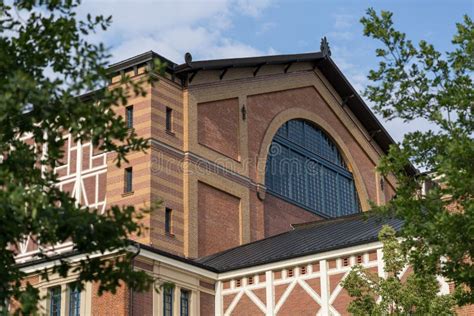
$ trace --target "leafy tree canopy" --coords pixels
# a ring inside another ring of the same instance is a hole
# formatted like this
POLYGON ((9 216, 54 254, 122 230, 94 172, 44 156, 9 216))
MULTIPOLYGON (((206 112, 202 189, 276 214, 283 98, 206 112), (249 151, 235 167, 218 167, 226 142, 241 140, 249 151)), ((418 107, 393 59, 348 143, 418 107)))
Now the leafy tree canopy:
POLYGON ((474 268, 473 264, 474 244, 474 143, 473 139, 474 123, 473 117, 474 101, 473 73, 474 67, 474 29, 472 19, 466 15, 461 23, 457 23, 457 32, 452 39, 453 51, 444 53, 437 51, 434 46, 423 40, 415 44, 403 33, 396 30, 392 20, 392 13, 383 10, 380 14, 370 8, 361 20, 365 35, 379 41, 383 45, 375 51, 380 60, 378 69, 370 71, 369 78, 373 83, 365 90, 365 96, 374 104, 374 108, 386 119, 400 118, 407 123, 416 124, 418 120, 424 120, 432 126, 431 130, 406 133, 400 146, 392 146, 388 155, 382 159, 379 169, 384 175, 394 174, 398 181, 396 198, 377 210, 404 218, 405 224, 401 233, 404 248, 417 273, 440 274, 453 281, 458 289, 457 304, 474 303, 474 268), (409 162, 429 172, 413 177, 407 174, 406 167, 409 162), (423 190, 423 183, 434 178, 438 184, 429 190, 423 190))
MULTIPOLYGON (((132 151, 147 150, 147 141, 128 130, 123 118, 114 114, 114 107, 125 105, 128 97, 145 94, 144 84, 152 83, 152 76, 145 76, 139 82, 123 76, 120 86, 110 89, 104 89, 109 79, 106 67, 110 56, 102 44, 95 44, 88 41, 88 36, 98 30, 106 30, 111 22, 111 17, 89 15, 81 20, 76 13, 80 1, 17 0, 10 5, 0 1, 0 151, 2 155, 0 162, 0 303, 13 298, 21 303, 23 312, 27 314, 36 311, 38 291, 29 284, 22 284, 23 274, 15 264, 15 254, 11 246, 23 242, 28 236, 44 245, 54 245, 68 241, 73 241, 75 251, 82 253, 103 253, 123 249, 128 245, 127 236, 140 234, 144 229, 139 223, 140 213, 132 207, 110 206, 104 215, 77 204, 74 198, 56 188, 57 178, 52 170, 59 162, 63 155, 64 134, 69 133, 75 141, 90 141, 102 151, 116 152, 116 165, 126 160, 126 155, 132 151), (78 96, 89 91, 94 91, 87 100, 78 96), (29 145, 22 140, 30 136, 34 141, 34 145, 29 145)), ((64 260, 54 268, 62 277, 77 269, 81 281, 100 281, 100 291, 114 291, 121 281, 138 290, 148 287, 152 280, 142 272, 134 271, 130 264, 132 253, 124 252, 122 256, 113 259, 87 258, 74 267, 64 260)))
POLYGON ((455 300, 451 294, 438 295, 440 286, 436 276, 428 274, 419 274, 406 272, 409 261, 397 238, 394 230, 389 226, 384 226, 380 232, 379 237, 383 244, 383 257, 385 277, 380 277, 359 265, 355 266, 344 280, 342 285, 354 299, 349 305, 348 311, 354 315, 454 315, 455 300), (401 275, 404 271, 407 275, 401 275))

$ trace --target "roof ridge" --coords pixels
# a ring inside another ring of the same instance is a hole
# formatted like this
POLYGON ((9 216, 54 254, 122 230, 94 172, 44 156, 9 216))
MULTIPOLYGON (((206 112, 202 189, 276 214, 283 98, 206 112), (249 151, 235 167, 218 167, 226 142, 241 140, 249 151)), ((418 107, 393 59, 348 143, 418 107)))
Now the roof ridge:
POLYGON ((344 221, 355 218, 360 217, 364 217, 368 218, 372 215, 377 214, 373 211, 368 211, 364 212, 360 212, 358 213, 335 217, 326 219, 318 220, 307 222, 292 224, 292 227, 296 230, 308 228, 311 228, 329 223, 340 221, 344 221))
POLYGON ((309 222, 298 224, 291 224, 292 229, 288 231, 280 233, 275 235, 260 239, 244 244, 231 248, 206 256, 194 259, 195 261, 204 263, 209 260, 214 259, 226 254, 231 251, 241 248, 260 242, 273 239, 282 235, 289 234, 301 229, 312 228, 325 224, 331 223, 339 221, 343 222, 353 218, 368 216, 375 213, 372 211, 367 211, 343 216, 334 218, 317 220, 318 221, 309 222))

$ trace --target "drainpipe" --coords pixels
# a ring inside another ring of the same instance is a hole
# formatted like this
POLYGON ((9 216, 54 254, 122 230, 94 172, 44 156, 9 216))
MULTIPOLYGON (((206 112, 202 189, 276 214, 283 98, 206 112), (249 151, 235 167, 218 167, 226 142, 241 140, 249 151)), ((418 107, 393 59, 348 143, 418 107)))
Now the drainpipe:
MULTIPOLYGON (((135 242, 131 242, 132 246, 131 244, 128 248, 127 246, 129 252, 131 249, 129 248, 134 248, 136 249, 135 252, 131 258, 131 264, 132 270, 134 267, 134 262, 135 258, 139 255, 140 251, 141 251, 140 244, 135 242)), ((132 316, 133 316, 133 290, 130 290, 129 295, 129 315, 132 316)))

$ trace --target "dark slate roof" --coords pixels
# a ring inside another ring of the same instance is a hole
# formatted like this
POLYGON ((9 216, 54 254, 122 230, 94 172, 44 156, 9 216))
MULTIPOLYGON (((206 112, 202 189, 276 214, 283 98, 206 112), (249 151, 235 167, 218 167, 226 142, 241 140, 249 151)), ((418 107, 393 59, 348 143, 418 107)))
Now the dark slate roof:
POLYGON ((213 255, 197 259, 196 261, 206 266, 222 272, 304 256, 348 247, 371 242, 378 240, 378 233, 384 224, 388 224, 398 231, 402 225, 402 221, 394 218, 383 218, 374 215, 359 214, 355 215, 297 225, 290 231, 224 251, 213 255))
POLYGON ((233 68, 256 67, 266 65, 286 65, 291 63, 304 62, 317 62, 322 60, 327 57, 322 52, 311 52, 309 53, 279 55, 251 57, 232 58, 224 59, 207 60, 195 61, 189 60, 185 63, 175 67, 176 74, 195 72, 201 70, 220 70, 228 68, 233 68))

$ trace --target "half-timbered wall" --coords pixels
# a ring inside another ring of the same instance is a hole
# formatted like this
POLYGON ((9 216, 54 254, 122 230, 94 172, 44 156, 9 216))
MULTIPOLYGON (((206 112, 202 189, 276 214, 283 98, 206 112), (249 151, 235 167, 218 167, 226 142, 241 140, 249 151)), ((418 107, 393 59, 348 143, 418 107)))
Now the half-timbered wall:
MULTIPOLYGON (((65 135, 64 155, 61 165, 55 168, 59 181, 57 185, 64 191, 69 192, 73 196, 83 205, 96 209, 103 214, 106 208, 107 173, 107 153, 96 151, 90 142, 85 143, 75 142, 71 139, 70 135, 65 135)), ((29 236, 25 241, 18 246, 18 252, 17 261, 21 262, 26 260, 37 252, 37 243, 29 236)), ((72 243, 67 242, 60 245, 56 245, 53 250, 58 253, 72 249, 72 243)))
MULTIPOLYGON (((342 287, 341 282, 347 277, 354 265, 359 264, 371 272, 381 277, 385 276, 383 265, 383 253, 379 243, 374 243, 358 247, 354 247, 337 251, 337 253, 316 255, 276 263, 267 269, 255 267, 253 274, 251 269, 245 269, 240 273, 227 272, 233 277, 227 279, 224 273, 219 276, 220 281, 215 285, 217 294, 215 315, 233 316, 244 315, 287 315, 291 316, 296 315, 349 315, 347 308, 352 299, 342 287)), ((449 293, 449 285, 440 277, 441 293, 449 293)), ((405 268, 400 276, 403 280, 410 273, 410 269, 405 268)))

